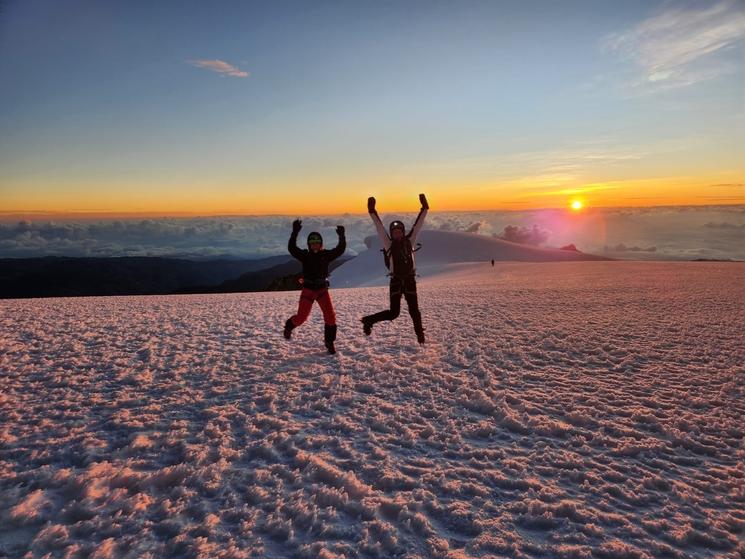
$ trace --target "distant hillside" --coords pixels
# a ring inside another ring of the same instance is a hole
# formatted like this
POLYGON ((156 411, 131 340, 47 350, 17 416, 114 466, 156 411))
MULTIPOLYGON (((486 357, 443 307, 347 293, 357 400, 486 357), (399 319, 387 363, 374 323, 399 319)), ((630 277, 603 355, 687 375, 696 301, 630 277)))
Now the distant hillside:
POLYGON ((0 298, 107 295, 167 294, 184 287, 198 285, 217 285, 229 279, 238 277, 245 273, 268 269, 292 260, 288 254, 253 260, 221 260, 201 261, 154 257, 85 258, 53 257, 22 259, 0 259, 0 298))
MULTIPOLYGON (((583 253, 571 245, 561 249, 547 248, 515 243, 472 233, 423 230, 419 238, 422 247, 415 255, 418 271, 423 275, 435 272, 447 264, 466 262, 489 261, 511 261, 534 262, 601 260, 613 260, 605 257, 583 253)), ((354 287, 386 284, 388 280, 386 276, 387 272, 384 266, 380 242, 376 235, 365 239, 368 249, 340 268, 335 275, 334 286, 339 287, 354 287)))
MULTIPOLYGON (((218 285, 211 286, 207 285, 186 287, 178 289, 174 293, 186 294, 209 293, 226 293, 243 292, 299 290, 302 286, 298 281, 301 271, 301 264, 293 258, 286 262, 270 268, 245 273, 236 279, 227 280, 218 285)), ((332 271, 350 259, 342 257, 329 264, 329 270, 332 271)))

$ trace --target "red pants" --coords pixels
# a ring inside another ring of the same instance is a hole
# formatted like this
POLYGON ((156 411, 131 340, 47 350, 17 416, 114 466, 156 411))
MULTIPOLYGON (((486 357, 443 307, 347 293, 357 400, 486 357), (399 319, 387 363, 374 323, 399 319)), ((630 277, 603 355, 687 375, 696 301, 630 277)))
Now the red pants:
POLYGON ((307 319, 313 306, 313 302, 317 301, 323 313, 324 321, 326 325, 336 325, 336 316, 331 298, 327 288, 316 290, 302 288, 297 314, 291 317, 292 323, 296 326, 303 324, 307 319))

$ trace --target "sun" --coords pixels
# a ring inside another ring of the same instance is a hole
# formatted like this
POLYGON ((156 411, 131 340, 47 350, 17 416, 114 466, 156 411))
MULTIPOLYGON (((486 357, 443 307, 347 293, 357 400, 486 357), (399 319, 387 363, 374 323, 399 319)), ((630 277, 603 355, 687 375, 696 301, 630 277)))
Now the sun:
POLYGON ((578 199, 572 200, 570 206, 572 210, 578 211, 582 209, 584 205, 582 201, 578 199))

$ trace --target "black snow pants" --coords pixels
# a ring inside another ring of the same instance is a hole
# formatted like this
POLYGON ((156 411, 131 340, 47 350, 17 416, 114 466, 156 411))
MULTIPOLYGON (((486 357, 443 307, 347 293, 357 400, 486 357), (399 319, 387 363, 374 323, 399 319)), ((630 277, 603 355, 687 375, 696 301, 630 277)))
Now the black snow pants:
POLYGON ((422 332, 422 321, 418 303, 416 280, 415 275, 401 277, 393 276, 390 281, 390 289, 389 293, 390 301, 390 308, 386 310, 367 316, 363 320, 371 325, 384 320, 395 320, 400 314, 402 295, 407 303, 409 313, 412 319, 414 325, 415 331, 422 332))

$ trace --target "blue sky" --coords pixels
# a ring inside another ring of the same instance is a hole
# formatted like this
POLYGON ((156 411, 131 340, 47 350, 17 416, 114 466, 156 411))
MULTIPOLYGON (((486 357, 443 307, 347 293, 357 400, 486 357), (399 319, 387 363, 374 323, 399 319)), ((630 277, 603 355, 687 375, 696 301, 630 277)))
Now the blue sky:
POLYGON ((322 213, 349 211, 372 190, 386 195, 397 208, 410 209, 417 192, 426 189, 448 209, 483 209, 561 205, 572 188, 598 205, 680 203, 724 203, 745 201, 743 187, 724 187, 744 180, 743 150, 745 6, 736 0, 705 2, 608 1, 530 2, 109 2, 6 1, 0 14, 0 190, 4 210, 247 213, 322 213))

